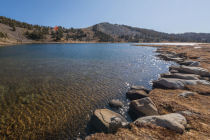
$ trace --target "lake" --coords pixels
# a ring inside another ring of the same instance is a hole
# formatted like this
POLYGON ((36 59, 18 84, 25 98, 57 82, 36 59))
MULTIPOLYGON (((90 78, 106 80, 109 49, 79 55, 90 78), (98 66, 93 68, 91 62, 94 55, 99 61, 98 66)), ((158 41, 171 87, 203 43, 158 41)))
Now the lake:
POLYGON ((20 45, 9 47, 4 47, 0 48, 0 139, 6 138, 11 139, 72 139, 78 137, 83 137, 91 132, 87 126, 89 120, 93 111, 99 108, 109 108, 108 103, 111 99, 120 99, 125 105, 125 107, 117 111, 130 120, 127 114, 128 104, 125 94, 130 85, 142 85, 151 89, 151 81, 157 79, 159 74, 168 71, 168 67, 173 63, 160 60, 156 57, 156 48, 148 47, 133 46, 130 44, 34 44, 32 45, 20 45))

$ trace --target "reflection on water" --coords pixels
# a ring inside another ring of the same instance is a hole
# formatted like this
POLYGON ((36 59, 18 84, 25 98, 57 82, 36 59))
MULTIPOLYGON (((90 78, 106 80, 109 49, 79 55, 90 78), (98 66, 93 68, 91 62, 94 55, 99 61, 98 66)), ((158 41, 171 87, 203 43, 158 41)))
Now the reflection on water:
MULTIPOLYGON (((158 74, 166 71, 170 63, 159 60, 155 57, 155 48, 130 46, 129 44, 41 44, 35 45, 28 45, 0 48, 0 140, 5 138, 12 139, 70 139, 80 136, 85 136, 88 129, 86 129, 87 123, 94 109, 106 107, 109 100, 115 98, 119 98, 126 104, 125 93, 129 85, 136 84, 140 84, 150 88, 150 80, 158 78, 158 74)), ((125 113, 121 109, 121 114, 125 113)))

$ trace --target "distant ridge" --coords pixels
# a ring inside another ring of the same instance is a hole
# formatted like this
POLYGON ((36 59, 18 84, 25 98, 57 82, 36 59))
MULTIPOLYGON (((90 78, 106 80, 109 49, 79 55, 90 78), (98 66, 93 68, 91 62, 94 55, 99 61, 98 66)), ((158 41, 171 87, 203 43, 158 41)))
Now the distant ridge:
POLYGON ((174 34, 170 34, 153 30, 141 28, 133 27, 125 25, 112 24, 107 22, 100 23, 86 28, 76 29, 72 28, 68 29, 63 27, 59 27, 59 31, 55 32, 52 27, 35 25, 30 24, 23 22, 17 21, 0 15, 0 43, 4 44, 5 43, 21 43, 52 42, 170 42, 174 41, 179 42, 197 42, 210 43, 210 33, 192 33, 174 34))
POLYGON ((192 33, 174 34, 170 34, 162 32, 159 32, 154 30, 141 28, 133 27, 125 25, 112 24, 105 22, 103 23, 102 23, 94 25, 96 29, 113 37, 117 39, 118 39, 130 42, 152 42, 171 41, 190 42, 210 42, 210 33, 196 33, 190 32, 192 33))

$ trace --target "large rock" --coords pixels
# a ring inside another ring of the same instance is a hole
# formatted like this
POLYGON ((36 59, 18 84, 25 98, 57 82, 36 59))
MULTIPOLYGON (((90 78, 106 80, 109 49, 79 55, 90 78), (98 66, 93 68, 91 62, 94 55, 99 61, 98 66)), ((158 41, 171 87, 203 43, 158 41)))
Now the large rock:
POLYGON ((176 70, 170 70, 170 73, 178 73, 178 71, 176 70))
POLYGON ((184 61, 184 59, 180 57, 176 54, 171 54, 165 53, 167 54, 159 54, 158 56, 163 59, 169 61, 171 61, 180 62, 180 63, 184 61))
POLYGON ((200 66, 200 62, 196 61, 186 60, 186 61, 180 63, 181 65, 192 66, 196 66, 194 67, 200 66))
POLYGON ((158 111, 155 105, 149 97, 145 97, 147 98, 143 98, 138 100, 134 100, 130 103, 130 107, 129 109, 131 114, 132 112, 134 116, 138 118, 139 117, 143 116, 158 115, 158 111))
POLYGON ((176 112, 184 116, 191 116, 197 114, 188 110, 186 110, 182 111, 176 112))
POLYGON ((111 107, 119 108, 123 106, 123 103, 121 101, 113 99, 113 100, 110 101, 109 104, 111 107))
POLYGON ((161 74, 161 77, 166 78, 175 78, 179 79, 192 80, 199 80, 200 76, 199 75, 191 74, 176 73, 164 73, 166 74, 161 74))
POLYGON ((183 62, 184 59, 179 57, 175 58, 171 58, 168 60, 173 61, 174 61, 178 63, 183 62))
POLYGON ((184 89, 186 85, 195 85, 199 84, 210 85, 210 83, 208 81, 204 80, 185 80, 181 79, 169 78, 160 78, 159 80, 155 81, 153 81, 153 87, 156 88, 174 89, 184 89))
POLYGON ((210 72, 206 69, 199 67, 184 66, 183 65, 181 66, 172 66, 171 65, 170 70, 176 70, 182 73, 194 74, 199 75, 205 77, 210 77, 210 72))
POLYGON ((128 123, 124 117, 123 117, 119 114, 110 110, 106 109, 96 109, 94 113, 92 118, 91 121, 92 126, 97 130, 101 132, 102 131, 108 133, 116 132, 118 128, 124 127, 128 125, 128 123))
POLYGON ((182 115, 178 113, 172 113, 170 114, 158 116, 149 116, 140 118, 135 121, 134 124, 138 126, 144 125, 151 124, 163 127, 168 129, 173 130, 179 133, 183 133, 187 124, 186 118, 182 115))
POLYGON ((129 90, 126 94, 127 98, 129 98, 131 100, 135 100, 143 98, 148 97, 148 94, 143 90, 129 90))
POLYGON ((143 90, 148 93, 151 91, 143 86, 131 86, 130 89, 133 90, 143 90))
POLYGON ((199 79, 203 80, 210 81, 210 77, 202 77, 199 79))
POLYGON ((189 98, 187 97, 191 96, 195 96, 197 94, 194 92, 186 91, 178 95, 181 97, 189 98))

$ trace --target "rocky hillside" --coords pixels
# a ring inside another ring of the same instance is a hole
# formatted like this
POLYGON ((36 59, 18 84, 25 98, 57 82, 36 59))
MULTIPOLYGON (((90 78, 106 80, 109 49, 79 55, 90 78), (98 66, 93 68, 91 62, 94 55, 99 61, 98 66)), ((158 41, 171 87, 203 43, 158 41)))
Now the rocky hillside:
POLYGON ((93 26, 85 28, 77 29, 72 28, 68 29, 60 26, 56 32, 53 27, 34 25, 23 22, 17 21, 6 17, 0 16, 0 44, 10 44, 25 43, 48 42, 164 42, 170 41, 189 42, 210 42, 210 34, 202 33, 194 33, 174 34, 170 34, 147 29, 140 28, 124 25, 120 25, 107 23, 103 23, 97 24, 93 26))
POLYGON ((106 23, 99 23, 101 24, 94 25, 92 28, 96 30, 106 34, 112 37, 115 41, 134 42, 153 42, 170 41, 189 42, 210 42, 210 34, 204 33, 193 33, 175 34, 170 34, 156 31, 152 30, 134 27, 129 26, 125 25, 121 25, 106 23))

